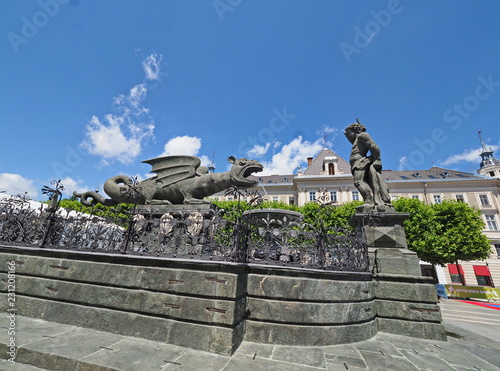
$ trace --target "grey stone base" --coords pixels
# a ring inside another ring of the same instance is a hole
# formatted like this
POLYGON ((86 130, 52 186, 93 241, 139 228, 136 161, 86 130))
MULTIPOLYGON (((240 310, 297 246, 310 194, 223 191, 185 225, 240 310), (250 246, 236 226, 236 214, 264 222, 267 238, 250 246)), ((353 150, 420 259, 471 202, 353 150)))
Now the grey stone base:
MULTIPOLYGON (((34 298, 18 296, 16 303, 16 310, 25 316, 65 324, 98 330, 121 335, 147 339, 220 354, 230 355, 237 349, 243 338, 244 322, 232 328, 177 321, 170 319, 119 311, 34 298)), ((6 294, 0 294, 0 304, 5 305, 6 301, 6 294)))
POLYGON ((442 320, 440 310, 437 304, 437 297, 435 286, 429 282, 428 277, 405 275, 396 275, 382 274, 384 275, 374 275, 375 301, 379 331, 394 334, 436 340, 441 340, 446 341, 446 332, 444 328, 441 324, 442 320))
MULTIPOLYGON (((215 262, 138 258, 119 255, 11 248, 0 251, 1 261, 16 261, 16 314, 127 336, 137 337, 230 356, 245 339, 252 342, 307 346, 322 346, 356 342, 371 339, 378 331, 429 339, 446 340, 434 287, 427 278, 415 275, 415 255, 398 248, 388 249, 378 248, 378 254, 383 272, 373 275, 368 272, 336 272, 215 262), (400 262, 400 267, 388 269, 400 262)), ((0 311, 8 309, 6 271, 0 269, 0 311)), ((400 233, 398 227, 387 234, 400 233)))
POLYGON ((377 331, 377 323, 374 317, 373 319, 365 323, 334 326, 303 326, 287 324, 280 324, 264 322, 258 322, 250 320, 246 320, 246 330, 245 341, 296 346, 320 346, 358 342, 369 339, 376 335, 377 331))
POLYGON ((405 320, 382 318, 377 318, 378 326, 378 330, 381 332, 412 337, 425 339, 445 341, 447 340, 446 331, 444 327, 441 323, 419 322, 405 320))
MULTIPOLYGON (((251 341, 274 341, 278 344, 331 345, 368 339, 376 334, 376 311, 373 300, 374 292, 370 273, 334 272, 189 261, 144 259, 122 256, 25 250, 21 253, 0 252, 5 261, 16 261, 16 309, 20 315, 122 335, 148 339, 230 356, 238 347, 246 334, 251 341)), ((0 295, 0 309, 7 310, 6 294, 0 295)), ((6 292, 6 273, 0 273, 2 291, 6 292)))
POLYGON ((373 276, 374 302, 379 331, 394 334, 436 340, 446 340, 446 333, 444 328, 441 324, 442 320, 439 308, 437 304, 437 296, 435 286, 430 278, 421 276, 418 254, 408 249, 404 228, 404 222, 410 215, 406 213, 389 212, 376 214, 356 213, 351 220, 358 230, 364 233, 366 238, 373 276))

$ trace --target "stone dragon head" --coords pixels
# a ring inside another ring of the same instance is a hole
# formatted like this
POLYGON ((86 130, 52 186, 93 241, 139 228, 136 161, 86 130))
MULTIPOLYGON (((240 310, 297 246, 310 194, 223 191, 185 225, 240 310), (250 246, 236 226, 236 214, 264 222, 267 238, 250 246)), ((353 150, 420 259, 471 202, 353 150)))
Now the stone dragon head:
POLYGON ((257 185, 258 181, 248 178, 254 173, 261 172, 263 169, 263 165, 259 162, 254 160, 243 158, 236 159, 233 155, 228 158, 228 162, 232 163, 233 165, 229 171, 231 180, 235 186, 247 188, 257 185))

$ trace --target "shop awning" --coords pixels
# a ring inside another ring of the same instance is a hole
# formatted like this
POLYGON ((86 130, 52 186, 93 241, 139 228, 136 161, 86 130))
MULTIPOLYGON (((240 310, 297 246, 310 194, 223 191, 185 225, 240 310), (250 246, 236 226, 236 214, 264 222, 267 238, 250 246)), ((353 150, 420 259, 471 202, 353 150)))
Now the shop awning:
POLYGON ((487 266, 479 266, 473 265, 474 273, 478 276, 491 276, 489 269, 487 266))
MULTIPOLYGON (((448 269, 450 274, 454 274, 458 275, 459 274, 457 269, 457 265, 455 264, 448 264, 448 269)), ((463 275, 464 275, 464 273, 463 269, 461 265, 458 265, 460 270, 460 274, 463 275)))

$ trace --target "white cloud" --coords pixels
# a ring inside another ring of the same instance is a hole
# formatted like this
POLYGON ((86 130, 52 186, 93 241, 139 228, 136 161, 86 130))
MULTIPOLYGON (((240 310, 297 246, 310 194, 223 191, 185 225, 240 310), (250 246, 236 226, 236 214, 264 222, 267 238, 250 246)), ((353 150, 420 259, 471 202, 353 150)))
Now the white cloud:
POLYGON ((86 137, 81 146, 86 149, 92 154, 102 157, 101 164, 106 165, 116 160, 123 163, 132 163, 140 153, 142 149, 143 142, 153 136, 154 124, 153 120, 145 115, 150 111, 144 107, 143 108, 142 103, 146 97, 147 90, 144 84, 139 84, 132 88, 127 96, 123 95, 114 98, 117 114, 106 114, 103 121, 94 115, 86 127, 86 137))
MULTIPOLYGON (((264 146, 256 144, 254 147, 249 150, 248 149, 247 155, 250 157, 261 157, 266 154, 271 145, 271 143, 269 142, 264 145, 264 146)), ((272 147, 275 148, 276 148, 276 146, 272 147)))
POLYGON ((66 178, 61 179, 61 183, 64 187, 64 191, 62 191, 63 194, 71 196, 75 190, 80 193, 81 193, 86 191, 91 188, 81 184, 81 180, 74 180, 74 179, 70 177, 66 177, 66 178))
POLYGON ((11 195, 24 194, 26 191, 31 199, 35 199, 38 195, 38 191, 34 184, 34 180, 27 179, 22 176, 18 174, 6 173, 0 173, 0 191, 5 191, 5 195, 11 195))
MULTIPOLYGON (((441 166, 447 166, 464 162, 474 163, 478 165, 478 168, 481 160, 480 153, 482 151, 481 148, 475 148, 473 149, 468 149, 459 154, 452 155, 440 163, 441 166)), ((490 146, 487 146, 488 149, 491 148, 491 150, 496 151, 500 149, 500 145, 494 145, 490 146)))
POLYGON ((401 170, 406 170, 408 165, 409 161, 407 156, 404 156, 399 159, 399 163, 398 170, 403 171, 401 170))
POLYGON ((211 159, 208 158, 208 156, 202 155, 203 156, 199 156, 201 161, 201 166, 209 167, 210 166, 215 166, 215 164, 213 164, 211 159))
POLYGON ((329 148, 333 147, 333 143, 337 136, 338 136, 339 132, 343 132, 337 127, 325 125, 324 125, 317 131, 317 135, 322 137, 323 145, 325 147, 329 147, 329 148))
MULTIPOLYGON (((92 154, 102 157, 101 165, 106 165, 116 161, 127 164, 133 162, 141 152, 145 141, 153 136, 154 122, 148 115, 150 110, 142 105, 146 98, 148 89, 145 83, 133 86, 127 95, 121 94, 113 98, 115 113, 108 114, 100 119, 94 115, 86 126, 86 132, 82 147, 92 154)), ((154 53, 150 55, 141 62, 147 80, 158 80, 160 76, 162 56, 154 53)))
POLYGON ((201 148, 201 139, 196 137, 184 136, 179 136, 171 139, 166 143, 164 147, 164 152, 159 156, 180 155, 187 155, 196 156, 201 148))
POLYGON ((306 164, 307 160, 307 157, 317 154, 323 147, 320 140, 314 141, 316 142, 303 141, 303 137, 299 136, 291 141, 291 142, 283 146, 280 151, 274 154, 270 162, 263 161, 264 168, 263 172, 258 174, 266 175, 279 174, 290 174, 294 172, 299 165, 306 164))
POLYGON ((142 66, 145 73, 147 79, 150 80, 158 80, 160 76, 160 75, 162 56, 155 53, 154 53, 150 55, 146 58, 146 59, 142 61, 142 66))
POLYGON ((317 131, 317 135, 321 135, 320 136, 327 134, 336 134, 333 136, 336 136, 340 130, 338 127, 328 126, 329 125, 324 125, 317 131))

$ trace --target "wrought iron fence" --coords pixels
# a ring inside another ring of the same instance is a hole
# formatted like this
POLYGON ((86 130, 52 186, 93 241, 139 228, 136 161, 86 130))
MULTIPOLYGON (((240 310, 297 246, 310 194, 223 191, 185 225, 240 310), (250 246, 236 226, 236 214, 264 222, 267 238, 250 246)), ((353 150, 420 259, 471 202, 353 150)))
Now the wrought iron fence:
POLYGON ((79 212, 48 206, 33 208, 26 199, 12 197, 0 200, 0 245, 20 246, 148 256, 153 257, 195 259, 274 265, 342 271, 368 271, 367 247, 363 236, 347 228, 332 228, 320 220, 315 226, 305 223, 299 217, 290 217, 290 211, 278 216, 265 210, 244 214, 234 222, 225 219, 225 210, 210 208, 200 209, 184 209, 163 213, 153 207, 145 208, 120 218, 115 215, 96 215, 92 207, 84 212, 79 212))

